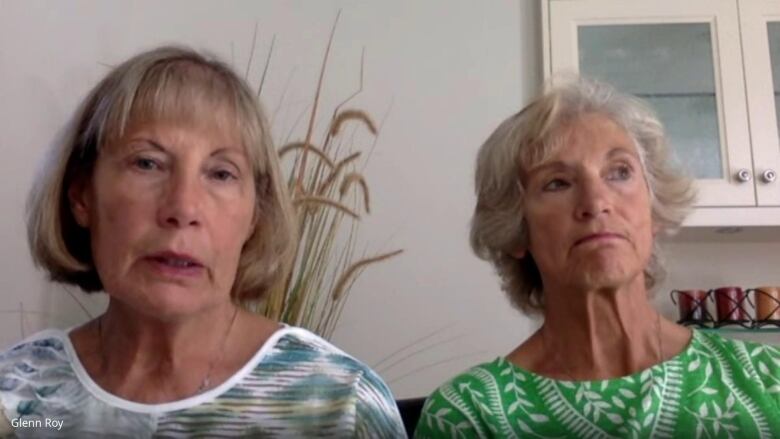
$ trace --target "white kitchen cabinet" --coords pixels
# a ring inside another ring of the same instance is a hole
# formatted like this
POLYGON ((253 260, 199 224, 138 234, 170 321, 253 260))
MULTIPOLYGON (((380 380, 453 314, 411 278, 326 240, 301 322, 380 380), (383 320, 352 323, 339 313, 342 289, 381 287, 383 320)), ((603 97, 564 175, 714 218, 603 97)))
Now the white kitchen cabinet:
POLYGON ((780 0, 739 0, 740 15, 743 43, 743 59, 748 108, 753 148, 754 169, 757 182, 756 189, 758 205, 780 206, 780 183, 777 178, 777 174, 780 170, 780 143, 778 135, 780 95, 780 0))
POLYGON ((621 90, 641 97, 654 106, 667 130, 668 137, 679 161, 695 176, 699 192, 696 208, 685 225, 714 228, 756 226, 780 226, 780 182, 775 177, 780 168, 777 106, 780 102, 780 0, 657 0, 650 2, 635 0, 541 0, 543 13, 544 68, 546 79, 556 73, 569 71, 609 82, 621 90))

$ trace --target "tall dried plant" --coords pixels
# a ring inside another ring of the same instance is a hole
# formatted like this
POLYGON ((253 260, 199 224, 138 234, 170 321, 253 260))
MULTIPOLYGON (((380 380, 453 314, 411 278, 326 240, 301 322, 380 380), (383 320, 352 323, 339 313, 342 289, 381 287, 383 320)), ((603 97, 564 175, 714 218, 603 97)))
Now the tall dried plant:
MULTIPOLYGON (((370 191, 365 177, 356 167, 361 151, 353 151, 354 147, 344 134, 347 125, 356 124, 376 137, 379 131, 372 117, 360 109, 343 107, 363 89, 363 56, 360 67, 360 85, 357 91, 335 107, 322 142, 316 145, 313 140, 324 76, 339 16, 337 15, 331 30, 320 71, 304 139, 287 143, 278 150, 282 161, 293 160, 288 180, 289 189, 297 215, 300 241, 297 249, 294 267, 285 281, 268 291, 263 303, 257 305, 254 310, 274 320, 309 329, 326 338, 331 337, 355 281, 368 266, 388 259, 403 252, 399 250, 366 257, 356 255, 359 219, 370 212, 370 191)), ((273 39, 258 91, 260 97, 273 46, 273 39)))

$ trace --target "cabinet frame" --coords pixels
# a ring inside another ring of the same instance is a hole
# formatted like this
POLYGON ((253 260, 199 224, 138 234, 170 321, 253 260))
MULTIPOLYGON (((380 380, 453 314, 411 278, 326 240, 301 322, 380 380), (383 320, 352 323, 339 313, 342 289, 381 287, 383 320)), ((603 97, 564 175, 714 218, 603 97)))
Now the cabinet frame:
POLYGON ((694 210, 685 223, 685 227, 719 229, 726 227, 780 227, 780 181, 765 183, 761 175, 768 168, 780 173, 780 143, 778 136, 766 21, 780 22, 780 2, 776 0, 689 0, 685 2, 666 0, 647 2, 628 0, 540 0, 542 13, 542 43, 544 76, 547 81, 558 71, 579 71, 578 56, 577 27, 580 23, 601 24, 707 22, 711 28, 716 89, 723 156, 724 178, 719 180, 696 179, 699 197, 694 210), (742 183, 735 176, 740 169, 747 169, 752 178, 750 182, 742 183))
POLYGON ((773 97, 774 91, 767 24, 772 21, 780 24, 780 0, 739 0, 740 23, 743 42, 743 56, 746 90, 753 156, 754 174, 758 206, 780 206, 780 177, 771 183, 763 180, 763 172, 770 170, 780 174, 780 145, 776 115, 777 109, 773 97))

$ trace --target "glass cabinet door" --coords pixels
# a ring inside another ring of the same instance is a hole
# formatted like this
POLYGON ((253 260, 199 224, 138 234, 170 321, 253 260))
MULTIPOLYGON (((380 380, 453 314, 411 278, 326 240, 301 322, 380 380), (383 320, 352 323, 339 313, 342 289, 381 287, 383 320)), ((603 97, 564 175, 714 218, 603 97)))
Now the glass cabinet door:
POLYGON ((756 177, 756 191, 760 206, 780 206, 780 182, 777 177, 780 172, 780 140, 778 134, 780 130, 780 0, 739 0, 740 15, 743 38, 743 51, 746 82, 756 177))
POLYGON ((661 24, 600 25, 583 25, 578 27, 578 62, 580 74, 610 83, 620 90, 640 97, 651 104, 664 124, 669 142, 681 164, 697 179, 723 179, 725 173, 716 93, 711 31, 709 23, 665 23, 661 24))
POLYGON ((668 140, 680 165, 696 178, 699 188, 698 206, 750 206, 756 203, 752 174, 753 170, 741 65, 736 3, 732 0, 629 2, 622 0, 602 0, 585 2, 570 1, 550 2, 550 72, 575 71, 585 76, 608 82, 620 90, 641 97, 654 108, 665 127, 668 140))

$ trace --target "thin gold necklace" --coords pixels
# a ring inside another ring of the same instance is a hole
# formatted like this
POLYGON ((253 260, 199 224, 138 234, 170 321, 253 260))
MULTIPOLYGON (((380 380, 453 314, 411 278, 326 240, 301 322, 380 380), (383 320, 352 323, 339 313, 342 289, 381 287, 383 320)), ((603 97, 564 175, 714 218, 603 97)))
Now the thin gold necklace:
MULTIPOLYGON (((203 379, 194 394, 199 394, 211 389, 211 376, 216 365, 221 362, 224 355, 226 342, 237 318, 239 308, 236 306, 229 324, 223 336, 219 351, 209 364, 209 367, 203 379)), ((97 326, 99 349, 103 363, 107 366, 107 357, 104 351, 102 321, 105 314, 104 314, 97 318, 97 326)))
POLYGON ((236 306, 229 325, 224 334, 218 355, 211 362, 208 370, 202 382, 196 391, 196 394, 202 393, 211 388, 210 378, 214 368, 219 362, 221 362, 224 355, 226 342, 237 317, 239 308, 236 306))
MULTIPOLYGON (((660 364, 664 360, 663 351, 663 345, 661 333, 661 324, 660 313, 656 312, 656 325, 657 347, 656 354, 657 358, 656 364, 660 364)), ((562 373, 567 377, 569 381, 582 381, 574 378, 569 372, 567 364, 560 360, 560 352, 557 350, 552 350, 553 358, 554 362, 558 364, 562 373)), ((542 330, 542 342, 546 352, 550 352, 549 345, 545 335, 546 331, 542 330)))

